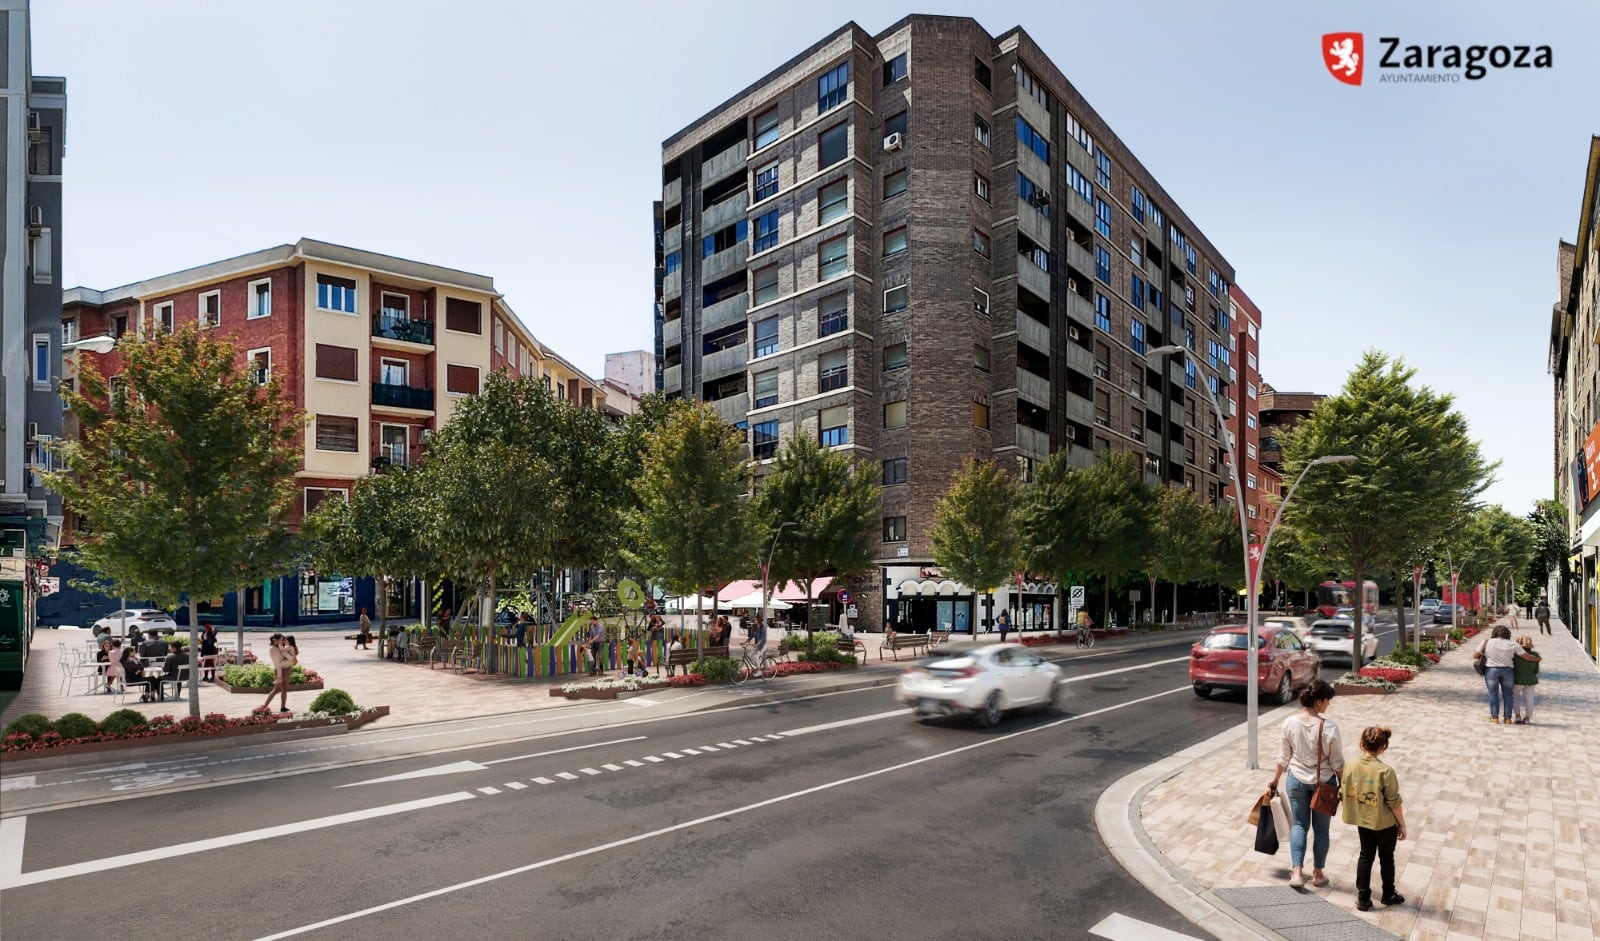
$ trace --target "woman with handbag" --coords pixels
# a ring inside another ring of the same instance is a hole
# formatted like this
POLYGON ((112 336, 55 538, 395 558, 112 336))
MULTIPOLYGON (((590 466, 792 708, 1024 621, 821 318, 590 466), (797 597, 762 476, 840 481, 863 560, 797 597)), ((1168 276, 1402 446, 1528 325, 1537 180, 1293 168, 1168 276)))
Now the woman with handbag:
POLYGON ((1491 723, 1513 724, 1513 701, 1516 659, 1537 659, 1537 655, 1530 655, 1511 639, 1510 629, 1503 624, 1493 628, 1492 636, 1484 641, 1473 654, 1476 670, 1485 677, 1488 697, 1489 719, 1491 723))
POLYGON ((1318 887, 1329 885, 1323 870, 1329 847, 1329 821, 1337 809, 1339 778, 1344 765, 1343 748, 1337 723, 1324 717, 1336 692, 1326 681, 1316 680, 1299 697, 1303 710, 1284 722, 1279 758, 1269 787, 1275 789, 1287 771, 1289 778, 1287 792, 1293 819, 1290 835, 1291 886, 1297 888, 1306 885, 1303 869, 1308 830, 1312 833, 1313 865, 1311 884, 1318 887))

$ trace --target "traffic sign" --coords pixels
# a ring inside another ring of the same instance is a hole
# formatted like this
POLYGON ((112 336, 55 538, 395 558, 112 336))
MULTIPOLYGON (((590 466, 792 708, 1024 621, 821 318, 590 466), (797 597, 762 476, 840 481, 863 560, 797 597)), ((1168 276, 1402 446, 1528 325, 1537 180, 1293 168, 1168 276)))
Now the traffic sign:
POLYGON ((39 586, 40 594, 45 596, 57 593, 60 589, 60 577, 46 577, 39 580, 39 586))
POLYGON ((1070 587, 1070 604, 1075 607, 1082 607, 1085 603, 1085 586, 1075 585, 1070 587))
POLYGON ((848 605, 854 598, 848 590, 840 590, 837 595, 840 603, 848 605))

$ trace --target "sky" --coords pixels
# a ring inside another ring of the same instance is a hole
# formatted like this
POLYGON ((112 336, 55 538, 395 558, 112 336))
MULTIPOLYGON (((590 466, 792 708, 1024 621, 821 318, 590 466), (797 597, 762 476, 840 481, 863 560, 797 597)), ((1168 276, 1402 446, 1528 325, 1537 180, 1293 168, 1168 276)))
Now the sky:
POLYGON ((1382 2, 1181 2, 921 4, 816 0, 801 4, 681 3, 342 0, 218 3, 213 0, 33 0, 33 71, 69 78, 63 241, 65 283, 103 289, 307 237, 489 275, 536 336, 597 378, 606 353, 651 347, 653 332, 651 201, 660 197, 660 142, 793 55, 851 19, 874 34, 912 12, 973 16, 994 35, 1021 24, 1220 250, 1263 315, 1261 371, 1279 391, 1336 392, 1366 349, 1404 357, 1420 383, 1453 396, 1498 474, 1483 499, 1522 514, 1553 491, 1552 385, 1546 362, 1558 239, 1575 239, 1590 135, 1600 134, 1600 5, 1591 0, 1382 2), (1494 71, 1482 80, 1439 85, 1377 84, 1380 35, 1411 44, 1551 45, 1553 68, 1494 71), (1363 31, 1370 60, 1364 86, 1344 86, 1326 73, 1320 53, 1322 33, 1363 31))

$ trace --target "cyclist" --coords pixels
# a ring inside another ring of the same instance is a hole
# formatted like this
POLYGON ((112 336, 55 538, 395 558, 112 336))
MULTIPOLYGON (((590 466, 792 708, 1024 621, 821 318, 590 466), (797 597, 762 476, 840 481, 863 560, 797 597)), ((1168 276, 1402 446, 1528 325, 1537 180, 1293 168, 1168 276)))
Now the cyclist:
POLYGON ((1080 609, 1077 618, 1077 632, 1079 645, 1092 644, 1093 640, 1093 621, 1086 609, 1080 609))
POLYGON ((748 638, 744 646, 753 649, 753 656, 755 660, 759 661, 767 646, 767 626, 763 618, 757 616, 753 618, 752 625, 748 632, 748 638))

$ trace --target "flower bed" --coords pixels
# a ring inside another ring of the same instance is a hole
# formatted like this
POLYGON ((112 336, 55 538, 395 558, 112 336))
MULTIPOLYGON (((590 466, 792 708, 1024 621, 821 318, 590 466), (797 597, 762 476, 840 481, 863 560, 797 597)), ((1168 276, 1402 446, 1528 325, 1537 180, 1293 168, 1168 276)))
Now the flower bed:
MULTIPOLYGON (((249 693, 262 694, 273 685, 274 679, 272 668, 269 664, 257 663, 256 664, 230 665, 224 667, 218 672, 215 684, 231 693, 249 693)), ((296 664, 291 670, 291 683, 289 691, 294 692, 322 689, 324 684, 320 674, 296 664)))
POLYGON ((772 674, 776 677, 780 677, 792 675, 822 673, 854 665, 853 661, 849 663, 838 661, 798 661, 777 663, 772 674))
POLYGON ((12 760, 49 755, 86 753, 198 738, 222 738, 332 726, 342 724, 353 730, 390 713, 388 706, 379 706, 337 715, 317 712, 276 714, 260 706, 248 716, 231 718, 219 713, 179 719, 169 715, 147 718, 133 710, 124 709, 113 713, 100 723, 99 730, 91 734, 66 739, 54 731, 39 734, 13 733, 0 740, 0 753, 12 760))
POLYGON ((1345 695, 1378 694, 1396 692, 1400 687, 1390 680, 1347 672, 1334 683, 1336 694, 1345 695))
POLYGON ((706 685, 707 681, 705 676, 698 674, 680 674, 672 676, 668 680, 668 685, 672 687, 694 687, 706 685))
POLYGON ((624 693, 644 692, 667 687, 671 682, 666 678, 658 677, 619 676, 602 678, 588 683, 569 683, 550 690, 550 695, 554 697, 564 697, 572 699, 614 699, 624 693))
MULTIPOLYGON (((213 685, 227 692, 237 694, 245 694, 264 695, 271 685, 261 686, 248 685, 242 686, 231 685, 219 677, 213 685)), ((321 690, 325 688, 325 683, 319 678, 313 682, 291 683, 287 692, 301 692, 321 690)))
POLYGON ((1362 678, 1382 680, 1394 683, 1400 683, 1407 682, 1414 678, 1415 674, 1412 670, 1388 666, 1374 665, 1368 665, 1360 669, 1359 674, 1362 678))

